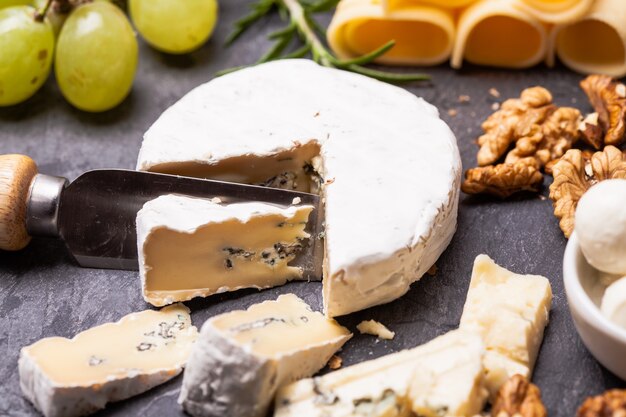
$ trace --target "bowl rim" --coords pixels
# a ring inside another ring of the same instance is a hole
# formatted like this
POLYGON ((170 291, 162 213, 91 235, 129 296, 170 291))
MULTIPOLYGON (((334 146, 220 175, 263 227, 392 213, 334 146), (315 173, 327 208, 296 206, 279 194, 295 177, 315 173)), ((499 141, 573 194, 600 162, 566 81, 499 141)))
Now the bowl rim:
POLYGON ((570 308, 576 308, 586 321, 600 331, 618 340, 622 343, 626 345, 626 329, 622 328, 605 317, 583 288, 578 275, 576 264, 580 256, 583 262, 587 263, 580 249, 578 237, 574 231, 570 237, 566 247, 563 263, 563 275, 565 291, 569 299, 570 308), (576 306, 571 305, 576 303, 576 306))

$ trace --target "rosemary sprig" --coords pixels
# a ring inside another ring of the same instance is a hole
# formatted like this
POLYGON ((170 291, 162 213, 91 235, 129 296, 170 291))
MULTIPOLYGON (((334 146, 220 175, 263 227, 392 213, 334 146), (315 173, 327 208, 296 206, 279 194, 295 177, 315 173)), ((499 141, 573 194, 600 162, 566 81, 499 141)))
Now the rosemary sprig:
MULTIPOLYGON (((268 38, 275 42, 270 49, 255 63, 258 64, 278 59, 298 58, 310 55, 313 60, 323 66, 341 69, 369 76, 384 81, 395 83, 429 80, 430 76, 425 74, 411 73, 397 73, 372 69, 364 66, 389 51, 396 43, 392 40, 376 50, 369 53, 353 59, 343 60, 334 56, 320 40, 320 36, 325 36, 325 31, 312 16, 316 13, 328 11, 337 6, 339 0, 258 0, 249 7, 251 12, 235 23, 234 29, 225 42, 230 45, 258 21, 273 11, 277 11, 283 20, 287 21, 287 25, 282 28, 271 33, 268 38), (295 38, 303 45, 291 52, 284 53, 295 38)), ((218 75, 234 71, 243 67, 238 67, 220 71, 218 75)))

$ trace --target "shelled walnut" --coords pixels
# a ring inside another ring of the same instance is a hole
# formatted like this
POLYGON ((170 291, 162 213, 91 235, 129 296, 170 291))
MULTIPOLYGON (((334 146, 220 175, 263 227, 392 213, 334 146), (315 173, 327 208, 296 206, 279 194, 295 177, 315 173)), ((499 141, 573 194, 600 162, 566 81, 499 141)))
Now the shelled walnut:
POLYGON ((497 396, 493 404, 491 412, 492 417, 547 417, 547 412, 542 402, 540 389, 535 385, 529 382, 526 378, 518 374, 512 376, 509 380, 505 382, 498 392, 497 396))
POLYGON ((622 417, 626 416, 626 390, 613 389, 615 390, 610 390, 601 395, 587 398, 578 410, 577 413, 577 417, 622 417))
POLYGON ((626 131, 626 85, 606 75, 590 75, 585 80, 581 81, 580 85, 587 95, 597 115, 585 120, 582 126, 583 139, 596 150, 600 150, 604 145, 612 145, 617 146, 624 142, 624 138, 626 131))
POLYGON ((617 148, 613 146, 606 146, 603 151, 597 152, 590 156, 577 149, 570 150, 552 167, 554 180, 550 187, 550 197, 553 201, 555 215, 560 221, 559 226, 568 239, 574 228, 574 220, 575 212, 578 202, 584 193, 593 185, 602 180, 618 178, 626 178, 626 156, 617 148))
POLYGON ((552 161, 564 155, 580 137, 579 127, 582 119, 580 111, 576 109, 568 107, 562 107, 557 109, 549 115, 541 125, 531 125, 526 128, 525 134, 516 141, 515 148, 507 154, 505 161, 507 163, 515 162, 521 158, 533 156, 536 158, 540 166, 543 167, 552 161))
POLYGON ((495 163, 506 153, 510 146, 518 140, 531 134, 536 134, 534 127, 541 124, 556 108, 552 103, 552 95, 548 90, 542 87, 533 87, 523 91, 519 99, 510 99, 505 101, 497 112, 493 113, 481 126, 485 133, 477 139, 480 149, 477 156, 478 166, 487 166, 495 163))
POLYGON ((538 191, 543 182, 543 176, 539 170, 539 165, 534 157, 520 159, 513 163, 507 163, 474 168, 468 170, 465 175, 465 179, 461 186, 462 191, 468 194, 477 194, 484 193, 494 195, 505 198, 517 192, 524 191, 538 191))
POLYGON ((462 187, 463 191, 469 194, 487 193, 505 198, 519 191, 539 191, 542 183, 541 170, 546 166, 551 166, 553 161, 564 155, 582 135, 580 129, 582 118, 580 113, 577 109, 566 107, 559 108, 552 103, 552 94, 544 87, 533 87, 522 91, 519 99, 510 99, 504 102, 499 110, 493 114, 481 125, 485 132, 477 141, 480 146, 477 156, 479 168, 469 169, 462 187), (504 158, 504 163, 495 165, 504 158))

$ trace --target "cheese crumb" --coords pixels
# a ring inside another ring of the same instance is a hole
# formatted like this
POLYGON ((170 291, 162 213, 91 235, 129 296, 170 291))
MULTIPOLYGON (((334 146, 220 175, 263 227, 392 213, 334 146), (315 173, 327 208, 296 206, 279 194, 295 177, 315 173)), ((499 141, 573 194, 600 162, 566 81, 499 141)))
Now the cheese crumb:
POLYGON ((301 199, 300 197, 295 197, 294 199, 293 197, 292 204, 295 205, 300 204, 302 200, 301 199))
POLYGON ((210 200, 213 203, 218 204, 222 203, 222 201, 219 197, 215 197, 210 200))
POLYGON ((363 321, 357 325, 357 328, 361 334, 368 334, 376 336, 382 339, 389 340, 393 339, 395 335, 395 332, 390 331, 386 326, 381 323, 374 320, 367 320, 363 321))
POLYGON ((489 89, 489 93, 492 97, 499 98, 501 96, 499 91, 495 88, 493 88, 493 87, 489 89))

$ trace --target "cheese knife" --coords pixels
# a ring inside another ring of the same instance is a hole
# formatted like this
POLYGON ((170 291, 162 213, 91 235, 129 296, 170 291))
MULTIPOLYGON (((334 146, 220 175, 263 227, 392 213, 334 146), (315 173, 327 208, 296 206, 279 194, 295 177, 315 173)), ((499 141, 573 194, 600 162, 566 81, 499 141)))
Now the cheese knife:
POLYGON ((212 198, 217 197, 224 203, 255 201, 287 206, 297 202, 314 206, 306 230, 314 237, 305 242, 304 248, 291 264, 302 268, 304 279, 321 279, 323 246, 321 235, 323 219, 319 209, 319 196, 307 193, 257 186, 163 174, 117 169, 99 169, 86 172, 70 183, 66 178, 40 174, 34 161, 26 155, 0 155, 0 249, 14 251, 26 247, 32 236, 61 238, 78 264, 84 267, 131 270, 138 270, 136 231, 135 222, 137 213, 146 202, 164 194, 179 194, 193 197, 212 198))

